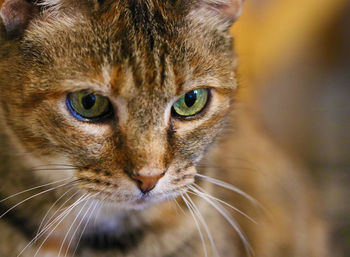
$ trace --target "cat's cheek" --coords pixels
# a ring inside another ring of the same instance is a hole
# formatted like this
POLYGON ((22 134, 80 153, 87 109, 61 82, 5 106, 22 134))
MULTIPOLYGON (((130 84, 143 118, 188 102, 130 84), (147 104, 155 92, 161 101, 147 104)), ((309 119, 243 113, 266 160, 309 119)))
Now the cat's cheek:
POLYGON ((32 167, 45 167, 40 169, 36 168, 35 173, 37 176, 47 181, 47 182, 56 181, 62 180, 70 178, 74 178, 76 173, 76 171, 73 167, 72 169, 62 168, 62 165, 72 166, 72 162, 71 164, 66 158, 58 156, 54 157, 49 157, 51 158, 44 157, 36 160, 36 164, 32 167), (56 169, 56 172, 49 171, 52 169, 56 169), (56 166, 55 165, 55 164, 61 164, 56 166))
POLYGON ((156 194, 171 194, 168 196, 172 197, 171 193, 172 193, 177 196, 181 189, 185 188, 185 186, 192 184, 194 181, 195 175, 197 174, 197 170, 194 166, 190 166, 183 169, 179 169, 175 167, 173 167, 169 168, 165 175, 162 179, 160 179, 157 186, 155 187, 154 192, 156 194))
POLYGON ((173 142, 172 145, 178 159, 184 159, 190 162, 194 163, 198 163, 203 157, 210 148, 210 145, 215 141, 217 136, 220 132, 224 126, 226 116, 230 106, 229 102, 228 100, 218 104, 214 102, 206 117, 199 121, 186 121, 180 122, 183 124, 176 124, 173 142))

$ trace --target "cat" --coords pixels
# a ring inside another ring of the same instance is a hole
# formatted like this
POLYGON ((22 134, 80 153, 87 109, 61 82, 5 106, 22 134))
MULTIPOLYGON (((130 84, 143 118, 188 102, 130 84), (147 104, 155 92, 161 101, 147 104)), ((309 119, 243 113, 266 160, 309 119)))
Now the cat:
POLYGON ((1 149, 0 158, 0 256, 55 256, 202 257, 210 256, 233 257, 251 256, 266 257, 327 257, 327 230, 320 214, 314 190, 296 161, 292 161, 278 149, 256 121, 248 108, 237 106, 236 55, 232 46, 234 41, 228 30, 240 14, 243 0, 46 0, 40 1, 4 0, 1 7, 0 70, 1 149))

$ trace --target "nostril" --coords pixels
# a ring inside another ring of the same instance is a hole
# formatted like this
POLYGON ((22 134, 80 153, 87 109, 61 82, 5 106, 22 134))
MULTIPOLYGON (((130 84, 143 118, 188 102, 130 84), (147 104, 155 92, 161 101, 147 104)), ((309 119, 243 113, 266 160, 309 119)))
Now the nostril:
POLYGON ((159 179, 163 177, 165 173, 162 173, 157 175, 151 176, 131 175, 131 178, 137 181, 140 189, 143 193, 146 193, 152 190, 156 185, 159 180, 159 179))

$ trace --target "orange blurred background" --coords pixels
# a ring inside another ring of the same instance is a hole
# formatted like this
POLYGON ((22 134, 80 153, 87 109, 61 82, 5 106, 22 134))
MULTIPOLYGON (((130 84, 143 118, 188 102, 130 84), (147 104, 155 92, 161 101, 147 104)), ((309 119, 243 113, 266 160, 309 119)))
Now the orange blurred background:
POLYGON ((264 125, 269 134, 289 153, 300 158, 309 169, 316 185, 320 187, 322 202, 326 215, 332 226, 332 238, 335 256, 350 256, 350 86, 350 2, 346 0, 246 0, 244 11, 242 16, 232 29, 235 39, 235 45, 239 58, 239 68, 238 75, 241 88, 239 100, 249 106, 264 125))

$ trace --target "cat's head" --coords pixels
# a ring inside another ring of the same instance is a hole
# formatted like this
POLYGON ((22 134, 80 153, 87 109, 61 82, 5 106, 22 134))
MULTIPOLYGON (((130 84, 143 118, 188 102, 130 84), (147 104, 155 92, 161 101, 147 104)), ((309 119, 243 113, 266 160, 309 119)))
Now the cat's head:
POLYGON ((126 207, 136 207, 174 197, 194 181, 197 164, 222 128, 231 104, 236 84, 234 73, 235 58, 228 29, 240 12, 241 0, 223 0, 163 1, 151 0, 89 1, 47 0, 36 6, 23 0, 5 0, 0 13, 3 21, 1 29, 0 93, 2 116, 13 137, 29 156, 43 164, 61 164, 70 165, 75 168, 54 172, 54 177, 71 176, 78 180, 77 186, 86 192, 97 193, 126 207))

